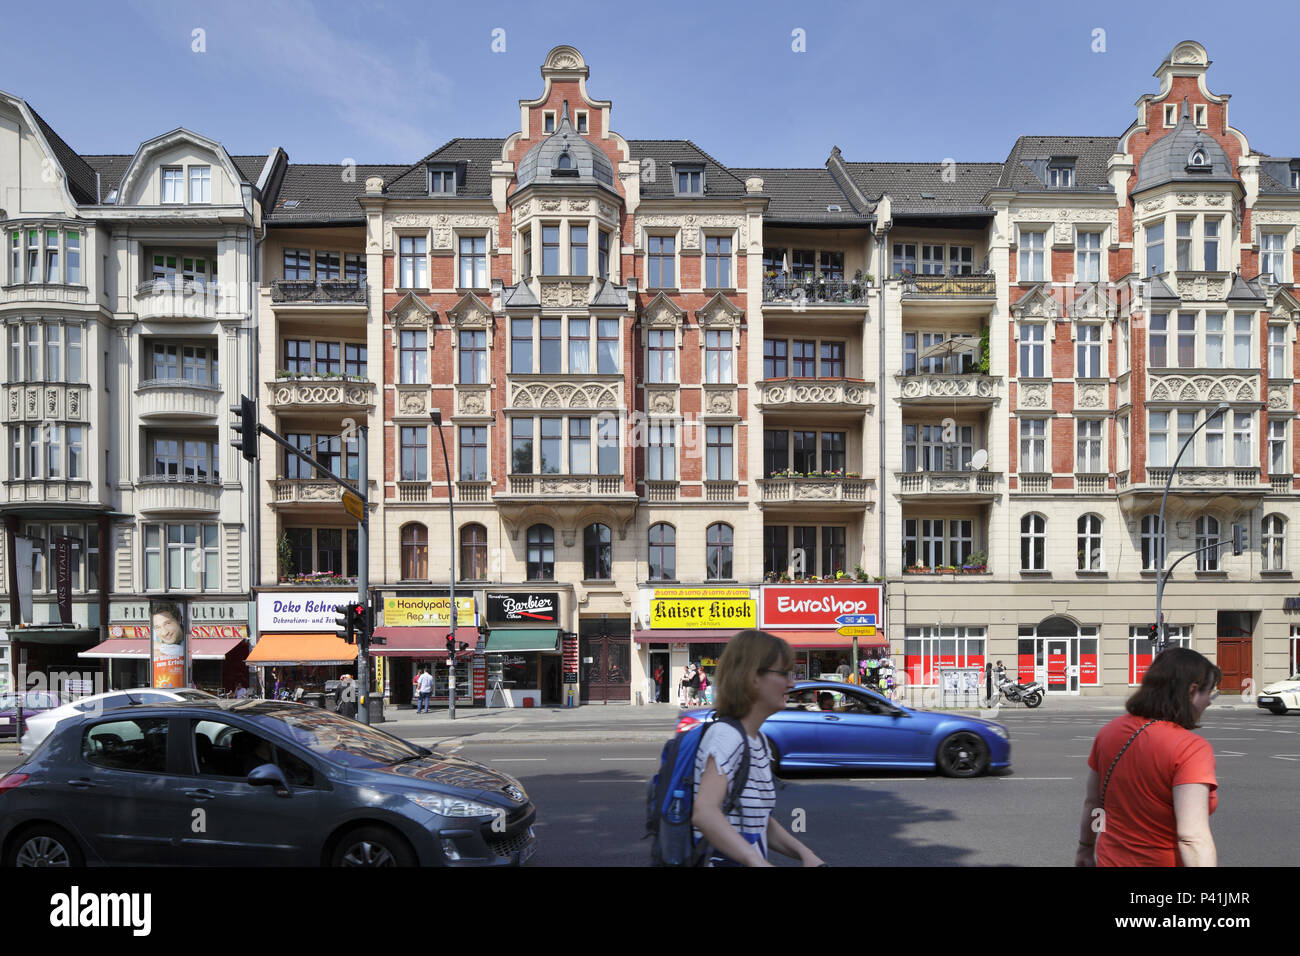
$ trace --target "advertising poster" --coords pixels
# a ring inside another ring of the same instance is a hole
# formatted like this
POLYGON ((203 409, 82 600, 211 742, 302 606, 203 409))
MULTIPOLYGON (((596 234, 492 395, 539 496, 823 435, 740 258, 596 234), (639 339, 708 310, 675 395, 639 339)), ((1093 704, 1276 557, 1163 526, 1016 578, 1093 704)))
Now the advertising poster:
POLYGON ((151 686, 155 688, 180 688, 189 686, 190 662, 190 652, 182 605, 176 602, 165 601, 151 603, 151 686))

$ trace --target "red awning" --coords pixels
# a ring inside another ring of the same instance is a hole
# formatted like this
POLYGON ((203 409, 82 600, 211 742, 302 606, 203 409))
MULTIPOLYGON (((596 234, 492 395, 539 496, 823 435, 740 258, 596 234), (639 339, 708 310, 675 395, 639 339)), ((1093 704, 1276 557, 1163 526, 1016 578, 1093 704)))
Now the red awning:
MULTIPOLYGON (((386 645, 371 645, 370 652, 371 656, 409 657, 423 659, 446 659, 445 641, 450 631, 449 625, 440 627, 416 626, 386 626, 375 628, 374 635, 388 639, 386 645)), ((460 628, 457 632, 457 644, 463 641, 473 648, 479 639, 475 628, 460 628)))
MULTIPOLYGON (((77 655, 80 657, 116 659, 129 659, 146 660, 150 658, 149 639, 129 638, 113 638, 77 655)), ((234 649, 247 643, 242 639, 236 638, 197 638, 191 640, 190 651, 192 660, 224 660, 234 649)))
POLYGON ((739 632, 733 629, 723 630, 704 630, 683 629, 679 630, 634 631, 634 640, 638 643, 697 643, 718 644, 727 642, 739 632))
MULTIPOLYGON (((837 649, 852 650, 853 638, 840 635, 834 630, 771 630, 770 633, 787 641, 794 649, 837 649)), ((888 646, 888 639, 879 633, 874 637, 861 637, 857 639, 859 647, 878 646, 888 646)))
POLYGON ((247 642, 239 638, 192 638, 191 643, 191 657, 195 660, 223 660, 242 645, 247 646, 247 642))

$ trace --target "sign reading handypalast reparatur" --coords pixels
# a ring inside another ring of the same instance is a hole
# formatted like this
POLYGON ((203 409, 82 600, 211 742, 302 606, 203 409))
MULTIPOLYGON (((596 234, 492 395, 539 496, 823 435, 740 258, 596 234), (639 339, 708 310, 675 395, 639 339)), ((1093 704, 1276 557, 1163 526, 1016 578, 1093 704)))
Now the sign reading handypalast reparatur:
POLYGON ((655 589, 651 605, 650 629, 743 629, 756 627, 756 607, 747 588, 655 589))
MULTIPOLYGON (((403 597, 388 597, 384 601, 384 625, 388 627, 450 626, 450 596, 436 597, 403 597)), ((457 615, 457 627, 476 627, 477 623, 474 597, 456 597, 457 615)))
POLYGON ((559 594, 555 592, 498 593, 488 592, 486 596, 487 624, 508 624, 542 626, 558 626, 559 616, 559 594))
POLYGON ((842 616, 853 616, 855 624, 874 627, 883 632, 882 585, 794 585, 790 586, 766 586, 761 589, 762 627, 767 628, 816 629, 820 628, 835 629, 842 625, 836 619, 842 616))

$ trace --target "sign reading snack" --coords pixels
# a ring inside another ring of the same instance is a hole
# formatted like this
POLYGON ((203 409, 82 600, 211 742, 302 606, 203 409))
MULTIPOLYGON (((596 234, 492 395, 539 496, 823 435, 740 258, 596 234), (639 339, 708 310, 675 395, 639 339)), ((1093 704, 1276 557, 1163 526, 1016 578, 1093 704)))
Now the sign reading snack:
POLYGON ((547 626, 558 626, 559 616, 559 594, 555 592, 541 593, 496 593, 488 592, 486 596, 487 606, 487 623, 492 624, 501 624, 547 626))
POLYGON ((651 629, 749 629, 755 627, 756 615, 755 601, 746 598, 723 598, 711 600, 655 599, 651 601, 651 629))
MULTIPOLYGON (((384 600, 384 627, 437 627, 450 626, 450 596, 438 597, 389 597, 384 600)), ((474 597, 457 597, 457 627, 477 627, 474 597)))
POLYGON ((850 615, 862 620, 861 626, 884 627, 882 608, 882 585, 795 585, 791 586, 766 586, 761 589, 762 627, 769 628, 812 629, 817 628, 835 629, 841 626, 836 618, 850 615))

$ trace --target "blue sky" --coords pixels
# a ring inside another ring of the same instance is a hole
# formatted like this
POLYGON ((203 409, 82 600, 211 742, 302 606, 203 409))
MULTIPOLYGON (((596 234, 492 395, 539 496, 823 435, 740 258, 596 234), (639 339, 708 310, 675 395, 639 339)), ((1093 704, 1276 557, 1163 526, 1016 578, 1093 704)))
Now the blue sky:
POLYGON ((1002 161, 1021 134, 1120 135, 1133 119, 1135 98, 1158 88, 1151 74, 1178 41, 1195 38, 1210 51, 1209 89, 1231 94, 1230 119, 1258 151, 1300 156, 1294 92, 1293 48, 1300 12, 1280 4, 1266 17, 1224 15, 1221 4, 1183 2, 1005 3, 699 2, 433 2, 313 3, 306 0, 129 0, 121 4, 69 0, 25 7, 5 14, 6 48, 23 52, 0 65, 0 88, 26 99, 81 153, 131 153, 141 141, 181 125, 218 140, 233 153, 262 153, 280 144, 295 162, 412 163, 453 136, 506 136, 518 127, 517 100, 541 93, 540 64, 549 48, 565 42, 581 50, 591 70, 589 93, 613 102, 613 128, 628 138, 689 138, 730 166, 821 166, 834 144, 852 161, 1002 161), (505 29, 505 53, 492 52, 493 30, 505 29), (795 30, 805 31, 806 51, 793 51, 795 30), (1105 52, 1094 52, 1095 30, 1104 30, 1105 52), (201 30, 205 51, 195 52, 194 30, 201 30))

